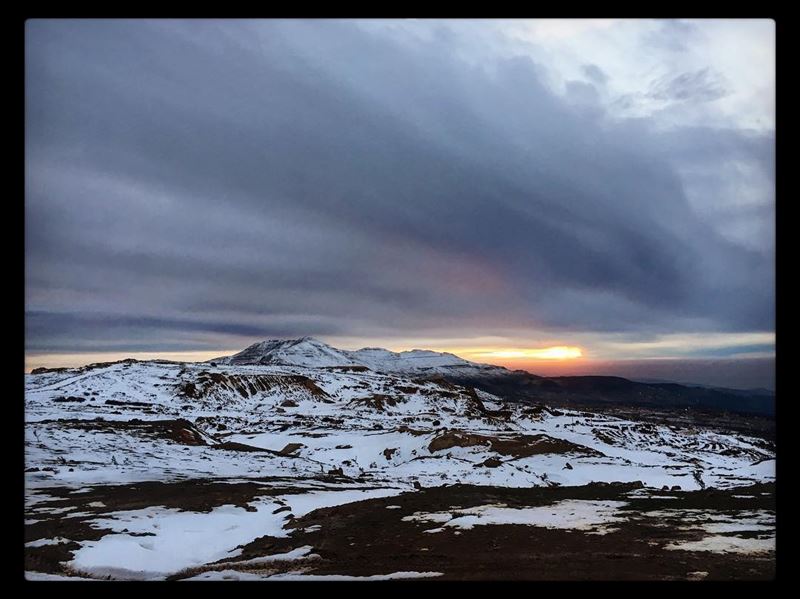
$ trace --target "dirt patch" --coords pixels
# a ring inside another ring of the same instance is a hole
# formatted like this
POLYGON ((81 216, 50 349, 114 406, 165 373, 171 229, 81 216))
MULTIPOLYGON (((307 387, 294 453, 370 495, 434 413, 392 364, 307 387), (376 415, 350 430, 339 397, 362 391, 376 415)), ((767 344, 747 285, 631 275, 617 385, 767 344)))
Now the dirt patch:
POLYGON ((334 372, 354 373, 367 372, 371 370, 367 366, 357 365, 351 365, 349 366, 333 366, 321 367, 322 371, 323 370, 334 372))
POLYGON ((93 420, 85 419, 63 419, 38 421, 36 425, 44 425, 56 423, 60 426, 90 431, 108 430, 121 431, 147 436, 168 439, 183 445, 208 445, 206 438, 190 421, 184 419, 164 420, 142 420, 135 418, 127 421, 121 420, 105 420, 100 417, 93 420))
MULTIPOLYGON (((44 520, 25 526, 25 543, 41 539, 51 539, 60 538, 68 540, 67 542, 36 547, 25 547, 24 556, 25 571, 30 571, 68 575, 72 573, 63 563, 72 561, 73 553, 82 546, 77 541, 95 541, 113 532, 109 529, 95 528, 88 523, 93 518, 49 518, 44 520)), ((41 514, 36 514, 36 518, 41 518, 41 514)))
POLYGON ((106 400, 104 403, 107 405, 121 406, 136 407, 152 407, 152 404, 146 403, 147 402, 128 401, 110 400, 106 400))
POLYGON ((285 455, 275 451, 240 443, 227 441, 229 442, 224 442, 211 446, 215 449, 234 451, 252 452, 269 453, 275 455, 285 455))
MULTIPOLYGON (((663 547, 676 539, 690 540, 694 534, 650 519, 633 520, 618 524, 606 535, 595 535, 579 530, 548 529, 543 527, 519 525, 476 526, 471 529, 444 528, 441 532, 430 534, 424 532, 437 524, 401 520, 417 512, 446 512, 480 505, 501 504, 516 507, 547 505, 566 499, 629 501, 627 493, 641 485, 618 483, 577 487, 514 489, 460 485, 427 489, 388 498, 376 499, 318 510, 293 521, 287 526, 296 529, 289 539, 260 539, 246 547, 248 557, 288 551, 309 544, 322 559, 303 563, 308 573, 364 576, 400 571, 435 571, 444 573, 437 580, 687 580, 695 572, 706 572, 709 580, 771 579, 775 574, 775 554, 757 555, 670 551, 663 547), (400 509, 386 510, 387 505, 401 505, 400 509)), ((697 492, 684 494, 696 505, 714 511, 720 498, 697 492)), ((650 500, 642 509, 653 510, 666 501, 650 500)), ((748 510, 756 505, 740 504, 739 509, 748 510)), ((738 491, 719 492, 729 497, 738 491)))
POLYGON ((449 430, 439 434, 430 443, 428 448, 431 453, 455 447, 462 447, 483 446, 500 454, 519 458, 542 454, 562 454, 573 453, 585 455, 598 456, 602 455, 596 450, 560 439, 556 439, 545 435, 519 435, 508 437, 496 437, 454 430, 449 430))
POLYGON ((58 368, 54 368, 38 367, 40 368, 35 368, 31 370, 31 374, 38 374, 53 373, 66 372, 71 369, 63 367, 58 368))
MULTIPOLYGON (((412 428, 406 425, 402 425, 395 429, 399 432, 411 434, 413 436, 422 436, 426 435, 430 433, 430 431, 426 431, 412 428)), ((435 425, 437 421, 435 421, 434 424, 435 425)))
POLYGON ((409 386, 400 385, 396 385, 392 388, 400 393, 408 395, 414 394, 418 392, 420 388, 409 386))
POLYGON ((381 394, 373 394, 364 398, 358 398, 351 401, 348 405, 363 406, 380 411, 385 411, 387 406, 394 406, 398 404, 399 400, 392 396, 381 394))
MULTIPOLYGON (((261 536, 242 546, 240 555, 174 575, 172 579, 185 578, 206 570, 231 569, 265 574, 303 569, 309 574, 337 574, 364 576, 402 571, 432 571, 444 573, 438 580, 686 580, 703 571, 707 580, 772 579, 775 575, 775 554, 733 554, 666 550, 667 544, 698 539, 698 531, 685 530, 685 523, 647 514, 668 508, 697 509, 729 515, 760 509, 774 509, 774 483, 733 489, 670 493, 673 499, 629 496, 631 491, 643 488, 640 483, 611 483, 569 487, 507 488, 463 485, 429 488, 385 498, 377 498, 316 510, 287 522, 288 538, 261 536), (597 536, 581 530, 548 529, 540 526, 498 524, 464 529, 445 526, 441 532, 425 533, 437 524, 402 519, 415 513, 450 512, 491 504, 518 508, 543 506, 574 499, 628 502, 619 510, 632 516, 614 524, 607 534, 597 536), (247 560, 286 552, 308 545, 319 558, 311 560, 285 560, 257 565, 235 564, 247 560)), ((263 479, 245 482, 196 480, 173 483, 146 482, 137 484, 90 487, 86 493, 74 494, 62 487, 39 490, 55 499, 36 503, 31 507, 80 508, 103 503, 94 513, 141 509, 155 505, 207 513, 219 505, 231 504, 245 507, 257 497, 305 492, 287 479, 263 479)), ((60 562, 69 561, 78 541, 97 540, 111 531, 92 528, 85 519, 42 514, 38 511, 26 513, 26 517, 45 520, 25 526, 25 541, 63 537, 71 542, 25 549, 25 567, 33 571, 69 574, 60 562)))
POLYGON ((157 482, 142 482, 133 484, 92 486, 79 494, 72 494, 73 488, 63 487, 38 489, 36 493, 52 497, 26 508, 25 517, 37 521, 24 525, 25 543, 37 540, 63 538, 69 542, 37 547, 24 547, 25 570, 68 575, 73 573, 61 563, 71 561, 73 552, 81 547, 79 542, 97 540, 113 531, 94 527, 89 522, 100 516, 117 511, 138 510, 156 506, 206 513, 222 505, 231 504, 251 511, 255 509, 247 504, 259 497, 295 493, 306 493, 307 489, 299 489, 284 479, 264 478, 246 482, 222 482, 210 480, 193 480, 169 483, 157 482), (84 517, 71 517, 56 513, 49 513, 44 509, 60 509, 72 507, 76 511, 93 513, 84 517))
POLYGON ((491 448, 491 438, 483 435, 458 431, 445 431, 434 438, 430 443, 428 448, 431 453, 455 447, 485 446, 491 448))
POLYGON ((289 443, 281 450, 278 453, 283 456, 291 456, 296 454, 301 449, 305 447, 305 445, 301 443, 289 443))

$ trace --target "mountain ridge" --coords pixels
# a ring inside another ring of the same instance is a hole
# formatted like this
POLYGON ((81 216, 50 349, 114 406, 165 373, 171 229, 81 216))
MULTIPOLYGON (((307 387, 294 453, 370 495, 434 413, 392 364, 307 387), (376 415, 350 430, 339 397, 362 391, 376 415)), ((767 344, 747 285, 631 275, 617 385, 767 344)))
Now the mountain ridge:
POLYGON ((555 405, 636 406, 676 409, 690 408, 772 416, 775 410, 775 396, 732 389, 661 382, 657 383, 636 381, 622 377, 601 375, 544 377, 521 370, 511 370, 501 366, 471 362, 452 353, 420 349, 396 352, 382 348, 370 347, 354 350, 337 349, 313 337, 301 337, 293 339, 272 339, 252 344, 240 352, 210 362, 233 365, 276 365, 318 367, 365 367, 377 372, 412 375, 424 378, 442 377, 453 383, 466 385, 515 401, 545 401, 555 405))

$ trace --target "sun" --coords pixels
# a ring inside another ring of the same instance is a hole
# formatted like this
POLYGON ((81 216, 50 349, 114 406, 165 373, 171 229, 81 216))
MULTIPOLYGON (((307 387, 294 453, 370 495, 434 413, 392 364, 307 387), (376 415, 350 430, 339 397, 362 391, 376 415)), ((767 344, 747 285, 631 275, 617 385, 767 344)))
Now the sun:
POLYGON ((581 348, 573 346, 552 346, 554 347, 523 349, 503 350, 489 351, 480 353, 481 357, 512 359, 516 358, 527 359, 556 360, 566 360, 580 358, 583 354, 581 348))

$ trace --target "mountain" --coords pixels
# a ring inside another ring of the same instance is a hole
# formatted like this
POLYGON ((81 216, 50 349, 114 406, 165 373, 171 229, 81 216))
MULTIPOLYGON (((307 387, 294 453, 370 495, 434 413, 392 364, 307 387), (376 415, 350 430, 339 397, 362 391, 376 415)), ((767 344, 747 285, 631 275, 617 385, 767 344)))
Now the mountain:
POLYGON ((394 352, 379 348, 365 348, 355 351, 348 352, 353 360, 378 372, 404 373, 420 375, 444 375, 471 374, 505 373, 507 369, 497 366, 471 362, 450 353, 416 349, 400 352, 394 352))
POLYGON ((600 408, 612 406, 643 407, 665 409, 682 409, 686 408, 771 416, 775 413, 775 395, 761 392, 658 382, 638 382, 615 376, 585 376, 543 377, 520 370, 511 370, 498 366, 471 362, 453 354, 419 349, 397 352, 379 348, 365 348, 354 351, 336 349, 312 337, 304 337, 297 339, 283 340, 275 339, 253 344, 241 352, 227 358, 215 359, 214 363, 237 365, 279 365, 321 367, 361 367, 382 373, 404 374, 426 379, 443 378, 455 384, 471 386, 511 401, 543 402, 561 406, 600 408))
POLYGON ((452 374, 456 375, 498 373, 509 372, 503 367, 474 363, 449 353, 417 349, 400 352, 394 352, 380 348, 364 348, 356 351, 340 350, 312 337, 303 337, 296 339, 272 339, 253 344, 235 355, 211 360, 213 363, 236 365, 286 365, 329 368, 360 366, 377 372, 390 373, 405 373, 421 375, 439 375, 452 374))
POLYGON ((631 379, 641 383, 652 384, 678 384, 687 387, 692 387, 710 389, 724 392, 732 394, 756 396, 766 396, 775 397, 775 391, 771 389, 761 388, 748 388, 744 389, 738 388, 725 388, 714 385, 677 381, 664 379, 638 378, 636 379, 631 379))
POLYGON ((356 364, 348 353, 334 348, 312 337, 304 337, 297 339, 282 340, 278 339, 268 340, 253 344, 242 351, 230 357, 213 359, 214 363, 236 365, 286 365, 316 367, 328 367, 347 366, 356 364))

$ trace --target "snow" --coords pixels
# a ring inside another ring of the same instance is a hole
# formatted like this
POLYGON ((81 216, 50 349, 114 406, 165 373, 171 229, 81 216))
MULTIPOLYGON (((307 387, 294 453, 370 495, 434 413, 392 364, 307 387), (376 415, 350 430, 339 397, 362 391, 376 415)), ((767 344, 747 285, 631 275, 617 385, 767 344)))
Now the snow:
POLYGON ((690 541, 674 543, 666 545, 665 549, 671 550, 694 551, 704 551, 718 553, 734 553, 753 554, 775 552, 775 537, 765 539, 755 538, 743 538, 732 536, 710 536, 698 541, 690 541))
POLYGON ((443 523, 443 527, 429 530, 424 532, 436 532, 443 531, 445 527, 457 528, 469 530, 475 526, 488 525, 527 525, 547 528, 590 531, 596 534, 605 534, 608 530, 606 525, 621 521, 626 518, 617 514, 617 510, 627 502, 609 501, 564 500, 551 505, 536 507, 514 508, 503 505, 488 505, 446 512, 418 513, 404 517, 402 521, 414 521, 443 523))
POLYGON ((320 575, 306 574, 301 571, 280 574, 260 575, 230 570, 206 572, 184 580, 267 580, 290 581, 370 581, 437 577, 444 574, 440 572, 423 572, 405 571, 379 575, 363 576, 333 575, 320 575))
POLYGON ((320 368, 329 367, 365 366, 377 372, 390 373, 450 373, 457 369, 460 373, 490 372, 507 373, 507 369, 497 366, 470 362, 450 353, 416 349, 402 352, 394 352, 380 348, 365 348, 355 351, 339 350, 311 337, 305 337, 298 339, 273 339, 254 344, 232 356, 219 358, 209 361, 216 364, 233 365, 288 365, 320 368))
POLYGON ((279 561, 292 561, 302 559, 318 559, 319 556, 310 552, 314 549, 310 546, 303 546, 281 554, 276 554, 245 560, 230 562, 225 562, 229 565, 255 565, 269 563, 279 561))
POLYGON ((709 534, 698 540, 673 542, 664 547, 669 550, 702 551, 728 553, 762 553, 775 551, 775 515, 773 511, 763 510, 740 511, 732 513, 710 513, 704 510, 694 509, 671 509, 644 513, 649 517, 678 519, 681 523, 681 527, 686 530, 700 531, 709 534), (750 533, 746 537, 737 535, 737 533, 750 533))
POLYGON ((370 581, 400 579, 428 578, 432 577, 443 576, 442 572, 429 572, 401 571, 392 573, 379 575, 363 576, 331 575, 314 575, 297 572, 282 574, 277 574, 269 577, 269 579, 274 580, 311 581, 370 581))
POLYGON ((71 540, 60 537, 57 537, 53 539, 40 539, 33 541, 25 543, 25 547, 38 547, 50 545, 56 545, 64 543, 69 543, 71 540))
MULTIPOLYGON (((731 488, 775 480, 775 454, 753 437, 702 430, 686 434, 667 426, 657 426, 569 409, 530 417, 521 408, 484 392, 477 393, 488 409, 506 408, 510 418, 486 418, 466 391, 419 380, 419 375, 496 368, 468 362, 450 354, 418 350, 397 353, 371 348, 354 351, 337 350, 311 338, 260 343, 231 358, 208 363, 133 362, 25 376, 25 461, 40 470, 25 473, 27 523, 54 514, 63 518, 94 517, 104 502, 90 501, 81 509, 55 506, 59 498, 43 493, 44 488, 61 487, 78 496, 99 485, 194 479, 234 482, 258 480, 265 489, 294 487, 298 493, 254 498, 251 511, 232 505, 219 505, 206 514, 159 507, 101 514, 91 524, 114 531, 98 540, 83 542, 70 563, 77 571, 116 578, 155 578, 240 555, 240 546, 266 534, 285 537, 287 512, 271 513, 285 503, 296 518, 322 507, 414 491, 415 484, 425 487, 462 484, 525 488, 548 485, 577 486, 595 482, 641 482, 651 490, 679 485, 684 492, 704 487, 731 488), (429 451, 430 442, 445 430, 484 435, 497 441, 524 435, 544 435, 599 452, 548 453, 523 457, 501 454, 488 444, 429 451), (260 376, 271 382, 259 391, 242 391, 231 383, 210 384, 197 398, 181 395, 181 385, 196 382, 206 373, 247 381, 260 376), (187 419, 209 445, 186 445, 155 433, 150 421, 187 419), (235 451, 215 448, 226 440, 272 451, 235 451), (294 456, 274 455, 290 442, 304 445, 294 456), (323 481, 318 478, 334 468, 344 476, 323 481), (498 468, 481 466, 489 458, 500 459, 498 468), (86 401, 55 402, 60 397, 79 397, 86 401), (340 368, 355 365, 367 366, 365 371, 340 368), (134 417, 142 426, 129 426, 134 417)), ((581 530, 600 535, 622 516, 615 502, 567 502, 521 509, 498 504, 412 516, 411 520, 432 524, 427 533, 506 523, 581 530)), ((685 524, 708 533, 705 541, 687 547, 723 547, 721 538, 729 539, 729 551, 765 546, 764 539, 742 539, 728 534, 775 530, 771 514, 752 515, 746 524, 720 519, 704 519, 684 509, 685 524)), ((289 554, 256 559, 310 559, 311 554, 289 554)), ((62 542, 60 538, 35 540, 30 547, 62 542)), ((203 575, 222 576, 224 570, 203 575)))
POLYGON ((36 572, 30 571, 26 571, 24 574, 26 580, 33 581, 96 581, 99 579, 75 576, 68 576, 36 572))
MULTIPOLYGON (((192 381, 212 367, 207 364, 172 364, 144 362, 100 367, 75 377, 65 373, 26 376, 26 463, 56 470, 25 473, 28 489, 61 485, 80 488, 86 485, 195 477, 237 477, 276 476, 302 478, 338 467, 351 478, 367 474, 372 480, 431 486, 456 483, 525 487, 550 484, 581 485, 592 482, 641 481, 648 487, 680 486, 682 490, 696 490, 704 486, 724 488, 775 479, 774 454, 759 447, 752 438, 702 431, 687 436, 664 426, 648 427, 618 418, 565 410, 558 417, 548 413, 532 420, 511 404, 509 420, 489 420, 474 412, 466 398, 434 384, 376 372, 343 372, 285 364, 217 366, 216 372, 243 377, 268 375, 287 382, 271 390, 244 397, 233 388, 219 386, 202 399, 192 400, 175 396, 180 381, 192 381), (437 431, 445 428, 497 437, 542 434, 599 451, 602 457, 550 453, 519 459, 501 455, 502 466, 492 469, 472 467, 497 454, 486 447, 453 448, 433 454, 427 448, 437 431), (58 418, 89 421, 188 419, 215 445, 213 437, 279 452, 288 443, 303 443, 296 457, 216 450, 208 446, 182 446, 130 429, 59 423, 58 418), (321 399, 286 377, 308 377, 330 397, 321 399), (397 402, 379 409, 356 403, 380 394, 393 397, 397 402), (145 403, 150 411, 105 404, 106 397, 120 401, 145 403), (83 403, 53 403, 57 396, 90 397, 83 403), (281 407, 287 397, 298 405, 281 407), (396 450, 388 460, 383 453, 386 449, 396 450)), ((501 400, 481 393, 488 406, 503 405, 501 400)), ((297 346, 309 351, 315 345, 307 341, 297 346)))
POLYGON ((77 571, 100 575, 111 574, 120 579, 158 579, 175 572, 239 555, 242 550, 236 548, 262 536, 287 537, 289 532, 283 529, 290 513, 300 517, 316 509, 335 506, 362 500, 399 494, 403 489, 382 488, 369 490, 321 491, 259 499, 248 504, 254 511, 231 505, 218 506, 208 513, 189 512, 171 508, 153 507, 140 510, 114 512, 91 522, 93 527, 112 529, 116 534, 107 535, 96 541, 86 541, 74 554, 70 566, 77 571), (291 512, 272 513, 287 503, 291 508, 291 512), (124 528, 130 533, 147 533, 148 536, 134 536, 121 532, 124 528))

